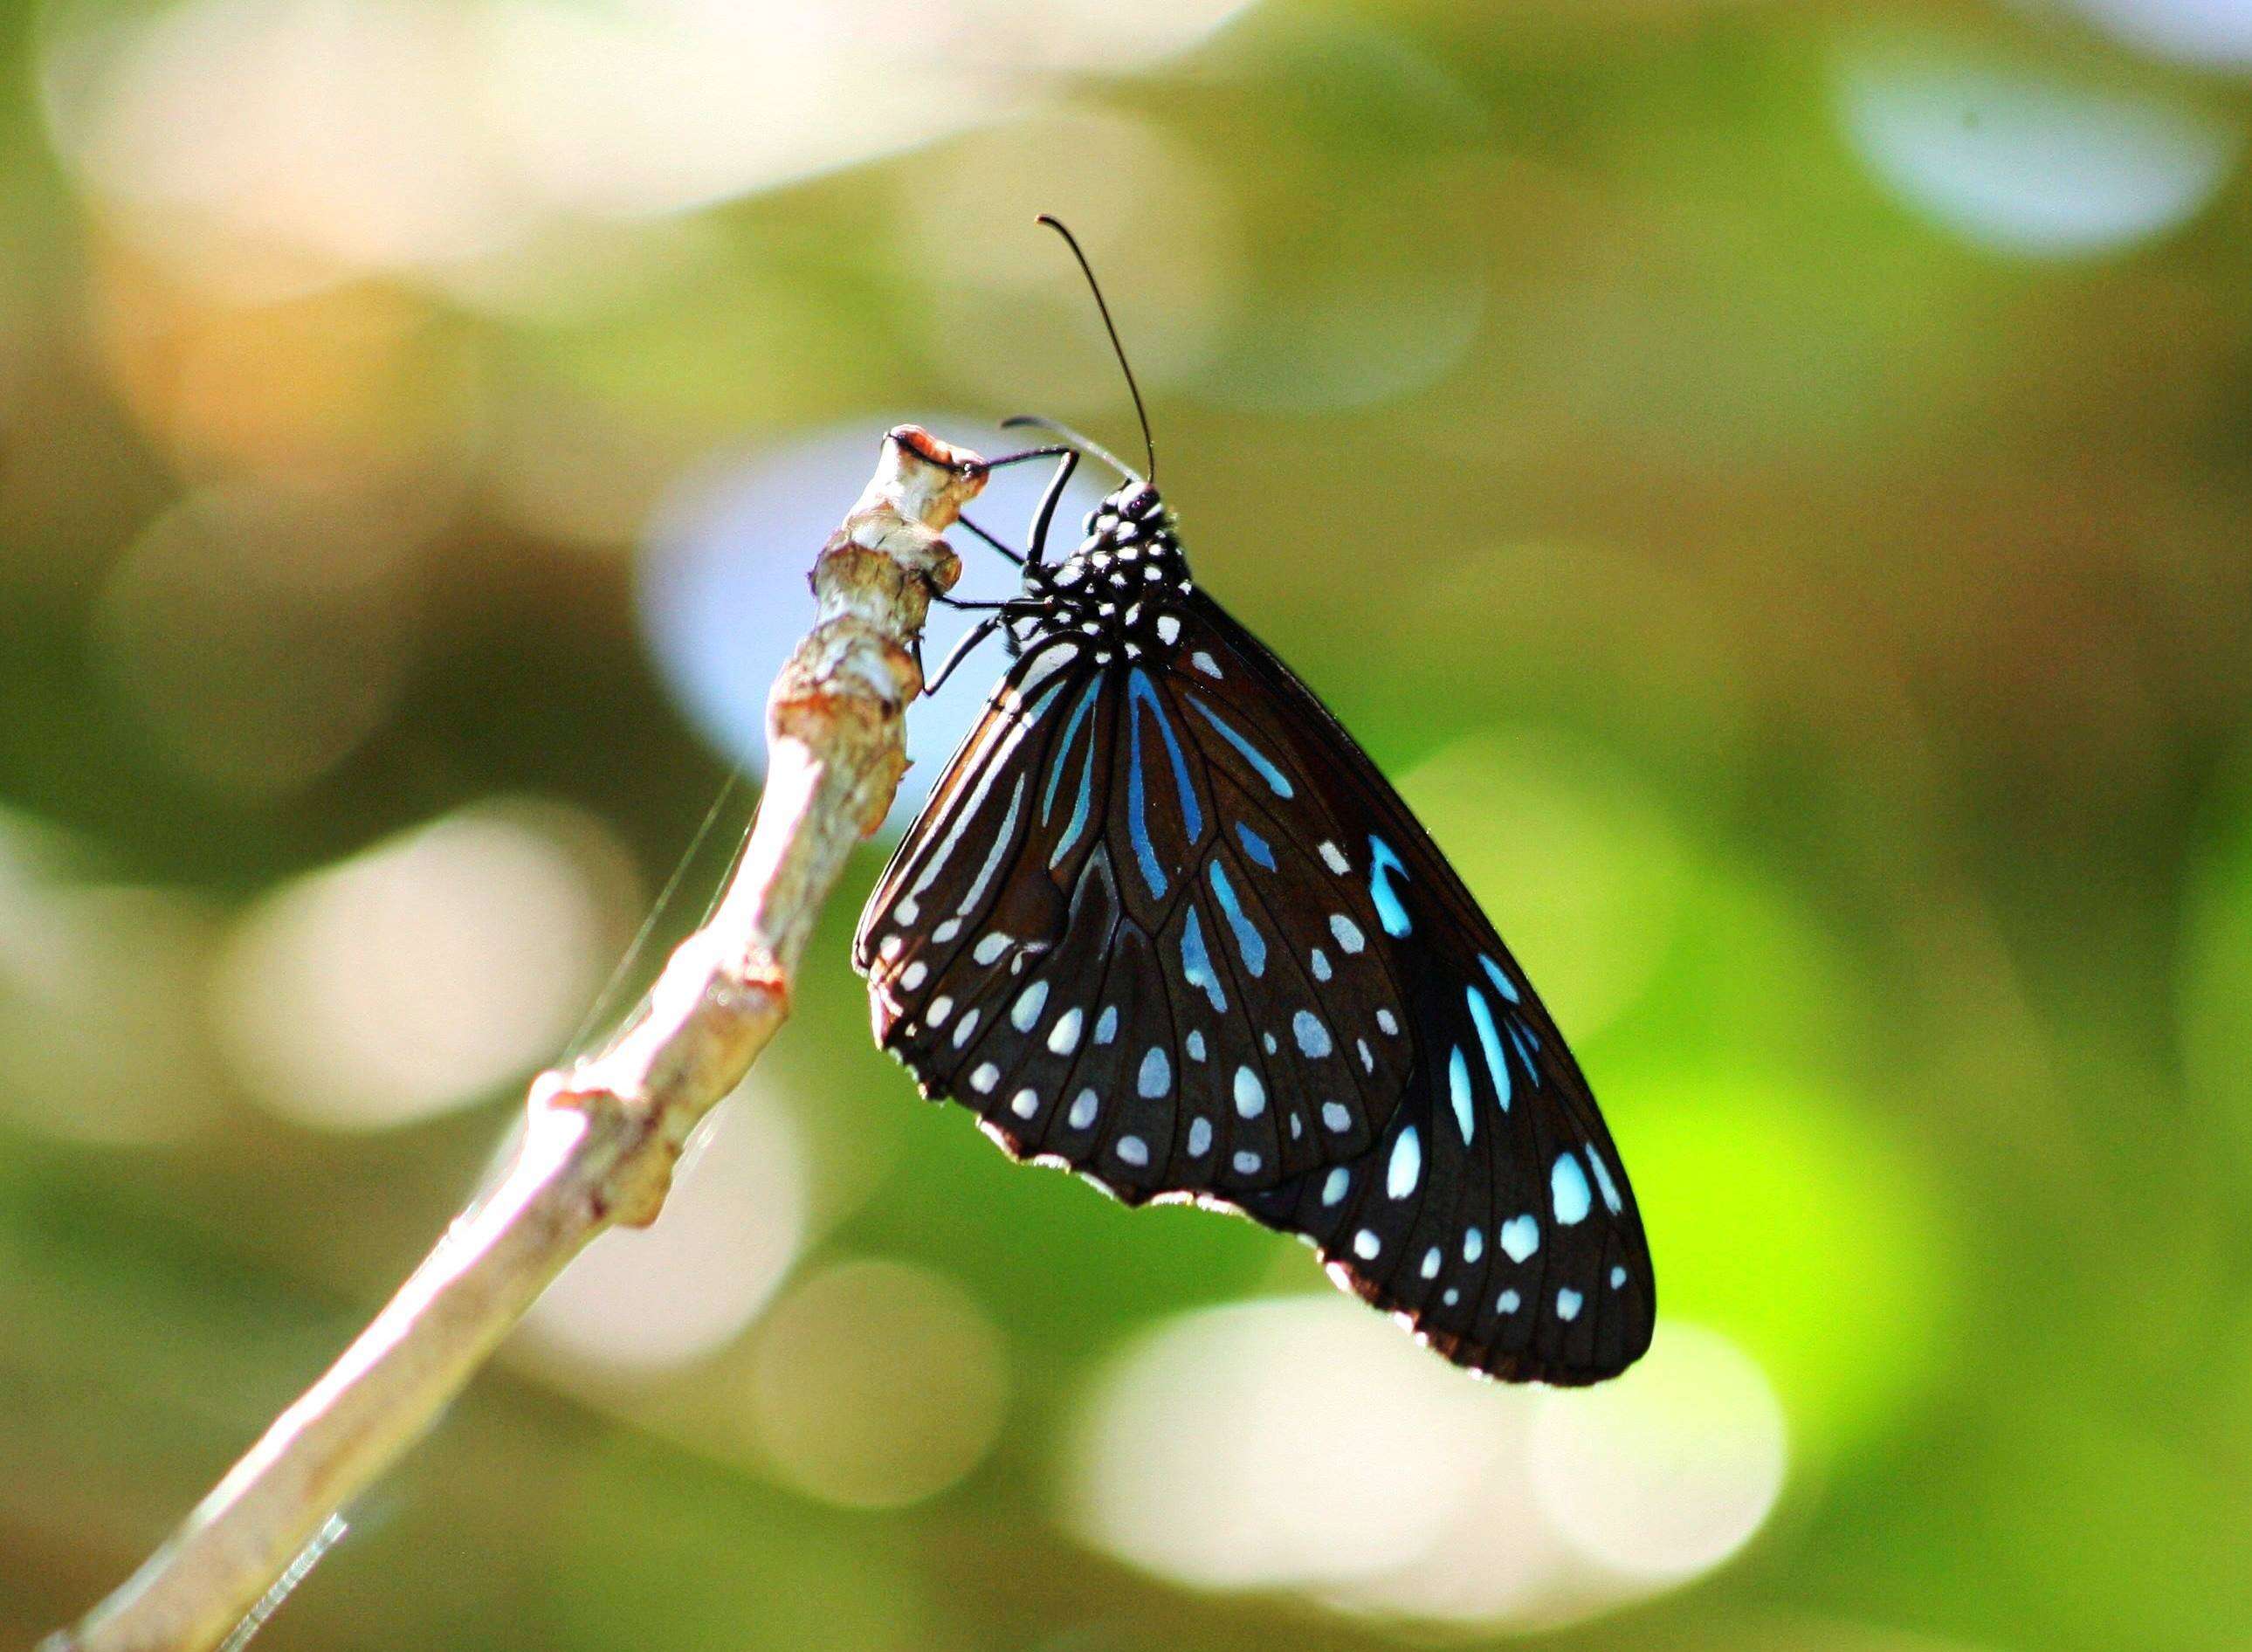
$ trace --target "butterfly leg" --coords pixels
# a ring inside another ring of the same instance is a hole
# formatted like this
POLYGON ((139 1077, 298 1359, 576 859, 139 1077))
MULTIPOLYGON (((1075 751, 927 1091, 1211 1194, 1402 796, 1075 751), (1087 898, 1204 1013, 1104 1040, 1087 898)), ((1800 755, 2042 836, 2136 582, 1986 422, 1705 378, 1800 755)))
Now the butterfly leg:
POLYGON ((1013 565, 1024 566, 1025 556, 963 515, 959 515, 956 519, 962 525, 1013 565))
POLYGON ((1057 469, 1043 496, 1032 523, 1029 540, 1031 566, 1039 567, 1046 565, 1046 546, 1054 515, 1063 493, 1079 463, 1080 456, 1075 451, 1067 451, 1060 456, 1057 469))
POLYGON ((934 676, 927 678, 924 691, 926 695, 936 694, 963 659, 989 635, 1004 624, 1004 615, 996 614, 975 625, 952 649, 934 676))

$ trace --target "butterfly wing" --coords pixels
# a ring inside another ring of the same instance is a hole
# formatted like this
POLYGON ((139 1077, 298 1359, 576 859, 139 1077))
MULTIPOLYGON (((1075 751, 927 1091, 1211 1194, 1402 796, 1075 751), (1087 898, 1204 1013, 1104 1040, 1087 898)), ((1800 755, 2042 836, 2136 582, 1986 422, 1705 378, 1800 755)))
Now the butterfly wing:
POLYGON ((1510 1378, 1584 1383, 1621 1370, 1647 1346, 1655 1301, 1649 1259, 1630 1190, 1583 1079, 1536 996, 1456 876, 1373 763, 1310 691, 1210 598, 1191 592, 1174 603, 1166 657, 1100 663, 1068 633, 1035 640, 997 688, 869 901, 854 954, 870 981, 876 1032, 933 1098, 958 1097, 1009 1153, 1080 1170, 1129 1202, 1184 1197, 1225 1204, 1314 1241, 1340 1282, 1408 1322, 1450 1359, 1510 1378))
MULTIPOLYGON (((1227 705, 1262 724, 1257 737, 1268 751, 1288 743, 1288 766, 1321 788, 1340 852, 1294 843, 1296 864, 1318 857, 1338 884, 1365 887, 1378 913, 1366 941, 1391 959, 1414 1056, 1403 1089, 1365 1158, 1294 1177, 1244 1202, 1255 1218, 1311 1239, 1340 1283, 1407 1322, 1435 1349, 1459 1363, 1510 1379, 1585 1384, 1618 1372, 1647 1349, 1655 1317, 1654 1279, 1641 1219, 1625 1173, 1583 1076, 1539 998, 1461 880, 1380 772, 1312 692, 1219 605, 1199 595, 1199 618, 1216 641, 1210 657, 1253 678, 1227 705)), ((1335 1004, 1331 1021, 1375 1043, 1389 1026, 1383 1005, 1335 1004)))
POLYGON ((1301 1174, 1366 1155, 1407 1079, 1408 1045, 1396 1034, 1365 1061, 1336 1059, 1322 1020, 1327 996, 1399 1005, 1390 958, 1366 946, 1340 949, 1334 923, 1372 934, 1378 915, 1366 893, 1317 908, 1292 900, 1277 857, 1285 836, 1272 811, 1282 801, 1318 797, 1308 782, 1250 760, 1191 711, 1162 661, 1093 663, 1067 634, 1037 640, 999 685, 869 901, 856 946, 856 963, 869 977, 876 1038, 911 1068, 927 1096, 958 1098, 1013 1156, 1055 1162, 1090 1176, 1124 1200, 1196 1197, 1234 1204, 1301 1174))

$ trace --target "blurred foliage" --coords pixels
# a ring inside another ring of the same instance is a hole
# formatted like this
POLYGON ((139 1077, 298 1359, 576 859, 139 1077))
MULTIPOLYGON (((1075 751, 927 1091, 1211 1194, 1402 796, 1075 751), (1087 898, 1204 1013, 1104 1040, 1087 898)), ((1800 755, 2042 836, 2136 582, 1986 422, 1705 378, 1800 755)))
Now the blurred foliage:
MULTIPOLYGON (((1677 1591, 1577 1627, 1487 1629, 1602 1647, 2233 1647, 2252 1619, 2252 1272, 2242 1219, 2252 1161, 2252 207, 2244 166, 2252 26, 2184 0, 1811 6, 1723 0, 1216 4, 798 8, 281 0, 0 4, 0 1632, 25 1642, 116 1583, 386 1295, 474 1184, 509 1123, 513 1082, 432 1100, 430 1072, 386 1061, 474 1031, 477 1072, 548 1059, 690 837, 732 761, 692 725, 647 593, 650 524, 693 515, 683 479, 821 436, 837 456, 743 555, 779 635, 800 623, 807 561, 901 408, 1043 409, 1126 445, 1130 419, 1074 272, 1029 219, 1057 212, 1088 239, 1152 398, 1167 487, 1202 579, 1303 671, 1426 813, 1580 1046, 1647 1204, 1666 1312, 1728 1336, 1772 1383, 1791 1442, 1781 1505, 1748 1548, 1677 1591), (446 819, 498 822, 585 906, 497 878, 436 910, 398 835, 446 819), (344 1060, 399 1121, 319 1121, 260 1075, 344 1060)), ((845 941, 883 850, 872 844, 825 923, 789 1036, 743 1101, 779 1119, 806 1192, 725 1335, 669 1370, 604 1370, 580 1318, 534 1328, 371 1504, 261 1643, 275 1647, 1362 1648, 1399 1626, 1280 1594, 1196 1595, 1094 1552, 1055 1517, 1072 1410, 1102 1360, 1168 1315, 1256 1294, 1324 1288, 1297 1247, 1201 1211, 1127 1212, 1062 1177, 1016 1170, 871 1048, 845 941), (946 1473, 892 1497, 865 1436, 842 1480, 765 1436, 811 1404, 789 1371, 860 1348, 996 1363, 935 1391, 992 1416, 946 1473)), ((684 1224, 682 1291, 729 1269, 723 1189, 706 1231, 684 1224)), ((700 861, 656 932, 679 934, 714 876, 700 861)))

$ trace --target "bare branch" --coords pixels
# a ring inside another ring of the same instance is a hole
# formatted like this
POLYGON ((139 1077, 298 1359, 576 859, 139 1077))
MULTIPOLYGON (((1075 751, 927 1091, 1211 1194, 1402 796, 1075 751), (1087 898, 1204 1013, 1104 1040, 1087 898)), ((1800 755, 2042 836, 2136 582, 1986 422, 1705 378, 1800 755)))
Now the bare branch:
POLYGON ((736 1086, 789 1013, 794 973, 821 910, 852 847, 885 818, 904 767, 902 711, 923 687, 914 650, 931 595, 953 585, 960 565, 940 536, 984 482, 976 456, 905 426, 886 437, 874 479, 815 562, 816 621, 776 681, 768 705, 769 767, 755 826, 740 868, 709 923, 681 945, 618 1037, 598 1055, 532 1086, 527 1129, 497 1185, 454 1224, 433 1253, 340 1359, 270 1429, 137 1572, 79 1623, 41 1643, 45 1652, 203 1652, 223 1639, 337 1511, 365 1489, 426 1432, 562 1267, 613 1223, 644 1226, 659 1214, 681 1147, 697 1122, 736 1086))

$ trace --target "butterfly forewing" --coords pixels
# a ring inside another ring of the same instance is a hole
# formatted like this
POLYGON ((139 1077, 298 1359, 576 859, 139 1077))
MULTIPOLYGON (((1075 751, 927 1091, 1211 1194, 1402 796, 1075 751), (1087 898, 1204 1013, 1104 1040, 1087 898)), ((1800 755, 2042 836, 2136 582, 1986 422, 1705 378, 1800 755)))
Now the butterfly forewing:
POLYGON ((899 850, 864 915, 855 960, 870 978, 876 1032, 932 1097, 959 1100, 1011 1154, 1076 1169, 1129 1202, 1186 1197, 1227 1204, 1315 1243, 1338 1279, 1460 1363, 1507 1378, 1584 1383, 1622 1370, 1648 1345, 1655 1305, 1649 1259, 1627 1181, 1581 1076, 1531 988, 1455 873, 1367 756, 1288 668, 1183 577, 1179 589, 1132 608, 1141 643, 1120 649, 1106 625, 1055 623, 1032 635, 899 850))

